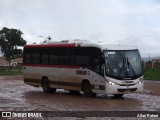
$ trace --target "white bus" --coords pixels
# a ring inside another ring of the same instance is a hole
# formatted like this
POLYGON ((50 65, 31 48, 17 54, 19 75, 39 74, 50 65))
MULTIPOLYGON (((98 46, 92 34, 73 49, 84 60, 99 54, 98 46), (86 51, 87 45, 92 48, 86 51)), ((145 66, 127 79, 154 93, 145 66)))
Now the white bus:
POLYGON ((97 93, 113 95, 116 97, 120 97, 127 93, 137 92, 141 92, 143 89, 143 71, 141 57, 137 48, 137 47, 129 45, 114 44, 96 43, 89 43, 84 41, 82 42, 75 42, 71 43, 64 41, 64 42, 33 45, 25 45, 24 47, 23 64, 24 82, 29 85, 37 87, 42 87, 44 92, 47 93, 54 92, 58 89, 63 89, 71 91, 80 91, 84 92, 84 95, 90 97, 96 95, 97 93))

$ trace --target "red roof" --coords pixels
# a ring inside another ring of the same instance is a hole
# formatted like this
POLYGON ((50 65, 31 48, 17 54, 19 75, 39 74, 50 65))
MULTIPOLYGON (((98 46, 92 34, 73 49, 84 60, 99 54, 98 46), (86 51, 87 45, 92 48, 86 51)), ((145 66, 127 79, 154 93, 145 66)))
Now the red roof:
POLYGON ((74 43, 70 43, 72 44, 47 44, 35 45, 36 44, 32 45, 25 45, 24 48, 40 48, 53 47, 76 47, 76 44, 74 43))

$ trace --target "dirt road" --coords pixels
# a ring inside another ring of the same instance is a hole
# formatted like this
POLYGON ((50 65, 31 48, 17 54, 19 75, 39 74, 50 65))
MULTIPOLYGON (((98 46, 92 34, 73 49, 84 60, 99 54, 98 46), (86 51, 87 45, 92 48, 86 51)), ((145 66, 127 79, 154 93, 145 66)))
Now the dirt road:
POLYGON ((88 98, 83 96, 83 94, 75 95, 70 94, 68 91, 60 90, 59 90, 54 94, 47 94, 43 93, 42 88, 38 88, 34 87, 24 84, 22 76, 0 76, 0 111, 160 111, 160 82, 152 81, 145 81, 144 89, 144 93, 137 93, 124 95, 124 97, 120 99, 115 99, 112 97, 104 95, 98 95, 94 98, 88 98))

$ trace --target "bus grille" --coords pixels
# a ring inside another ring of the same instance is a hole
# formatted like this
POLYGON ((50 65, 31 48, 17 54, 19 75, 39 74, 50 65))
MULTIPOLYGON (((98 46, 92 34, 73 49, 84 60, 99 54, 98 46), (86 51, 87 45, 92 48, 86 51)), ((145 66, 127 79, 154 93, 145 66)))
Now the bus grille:
POLYGON ((133 92, 137 90, 137 88, 131 88, 129 89, 118 89, 117 88, 118 92, 123 92, 128 91, 133 92))
POLYGON ((121 86, 134 86, 136 84, 128 84, 122 85, 118 84, 121 86))

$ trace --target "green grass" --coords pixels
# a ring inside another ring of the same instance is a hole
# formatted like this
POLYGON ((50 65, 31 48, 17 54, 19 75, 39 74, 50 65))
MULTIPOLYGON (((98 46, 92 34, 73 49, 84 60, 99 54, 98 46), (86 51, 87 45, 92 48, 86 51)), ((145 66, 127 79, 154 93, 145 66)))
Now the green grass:
POLYGON ((6 67, 2 67, 1 65, 0 70, 0 75, 22 75, 22 67, 21 66, 17 66, 12 68, 6 67))
POLYGON ((147 80, 160 80, 160 69, 146 69, 144 73, 144 79, 147 80))

